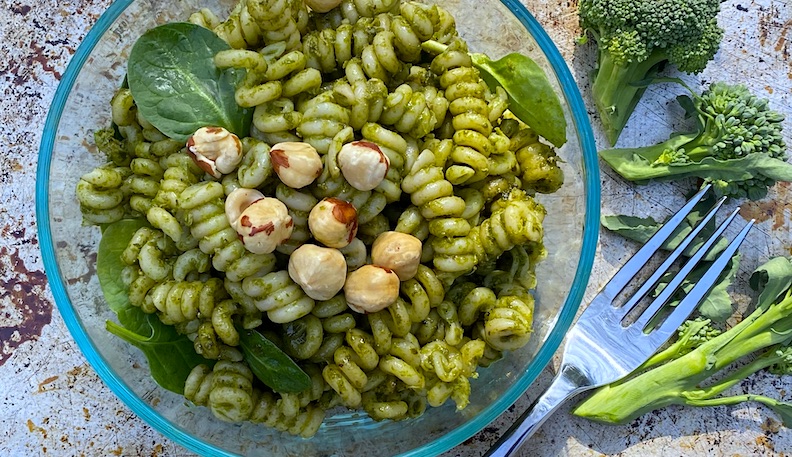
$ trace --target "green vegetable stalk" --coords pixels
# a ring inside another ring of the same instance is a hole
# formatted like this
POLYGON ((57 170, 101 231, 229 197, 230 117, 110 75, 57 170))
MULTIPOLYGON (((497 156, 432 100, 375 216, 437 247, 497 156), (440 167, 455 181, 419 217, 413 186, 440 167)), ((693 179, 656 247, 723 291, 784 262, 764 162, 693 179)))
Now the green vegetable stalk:
POLYGON ((667 63, 673 64, 681 71, 689 73, 700 73, 717 52, 723 33, 716 20, 721 0, 581 0, 579 4, 580 25, 596 40, 598 51, 598 67, 595 73, 592 86, 592 95, 600 116, 606 136, 611 145, 615 144, 646 88, 638 83, 652 77, 667 63))
MULTIPOLYGON (((770 109, 767 100, 758 98, 744 86, 715 82, 699 96, 689 89, 693 98, 684 96, 678 98, 679 103, 696 122, 694 129, 690 132, 673 134, 667 141, 655 145, 635 148, 612 149, 600 151, 601 158, 625 179, 643 184, 651 180, 677 180, 693 176, 713 184, 713 188, 719 195, 757 200, 765 197, 769 187, 780 181, 792 181, 792 164, 786 162, 788 156, 782 134, 784 115, 770 109)), ((678 83, 685 85, 677 79, 664 79, 678 83)))
POLYGON ((759 370, 767 369, 775 374, 792 374, 792 258, 778 257, 770 260, 755 271, 751 278, 751 286, 761 292, 756 301, 756 309, 738 324, 722 333, 712 328, 709 320, 688 321, 680 328, 678 339, 666 349, 657 354, 624 380, 601 388, 573 409, 573 414, 600 422, 613 423, 628 422, 650 411, 670 405, 707 406, 732 405, 748 401, 759 402, 769 407, 780 416, 785 426, 792 427, 792 404, 760 395, 747 394, 730 396, 720 396, 728 389, 759 370))

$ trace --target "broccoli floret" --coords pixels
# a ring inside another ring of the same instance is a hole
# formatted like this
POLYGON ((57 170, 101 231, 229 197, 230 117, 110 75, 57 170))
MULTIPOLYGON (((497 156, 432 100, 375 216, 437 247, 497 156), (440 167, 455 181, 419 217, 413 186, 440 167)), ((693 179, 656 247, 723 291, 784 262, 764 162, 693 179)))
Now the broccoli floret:
POLYGON ((648 368, 679 357, 688 353, 708 341, 721 334, 721 331, 713 327, 710 319, 697 318, 697 319, 686 321, 678 330, 677 339, 670 346, 654 355, 642 365, 642 368, 648 368))
MULTIPOLYGON (((787 163, 786 147, 782 135, 784 115, 770 109, 767 100, 755 96, 744 86, 715 82, 699 96, 690 90, 692 97, 682 96, 677 99, 696 123, 692 132, 674 134, 665 142, 646 147, 603 150, 600 155, 615 171, 627 180, 643 183, 652 179, 667 180, 696 177, 712 184, 716 194, 755 200, 765 197, 769 188, 779 181, 792 181, 792 164, 787 163)), ((666 79, 683 84, 678 79, 666 79)))
POLYGON ((786 347, 775 350, 774 355, 778 360, 773 365, 769 366, 768 371, 777 375, 783 375, 792 374, 792 347, 786 347))
POLYGON ((608 140, 613 146, 645 90, 645 86, 635 84, 653 77, 666 63, 674 64, 681 72, 697 73, 702 71, 718 50, 723 34, 716 20, 721 0, 580 0, 579 12, 581 26, 596 40, 598 51, 598 65, 592 86, 592 93, 608 140))
POLYGON ((629 422, 647 412, 670 405, 707 406, 732 405, 748 401, 759 402, 773 409, 781 418, 786 427, 792 427, 792 404, 764 396, 749 394, 726 396, 720 395, 758 371, 765 370, 778 374, 792 374, 792 258, 778 257, 770 260, 756 270, 751 278, 751 285, 761 289, 754 311, 733 327, 721 333, 711 328, 706 320, 688 321, 679 331, 679 339, 626 378, 601 388, 574 409, 576 415, 600 422, 617 423, 629 422))

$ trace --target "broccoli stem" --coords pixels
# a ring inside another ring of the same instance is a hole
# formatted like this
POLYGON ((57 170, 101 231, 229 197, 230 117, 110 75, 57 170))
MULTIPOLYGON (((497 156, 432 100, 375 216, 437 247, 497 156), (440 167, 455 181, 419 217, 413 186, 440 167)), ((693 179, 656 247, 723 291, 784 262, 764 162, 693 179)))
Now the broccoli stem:
POLYGON ((635 148, 608 149, 599 151, 600 157, 621 176, 630 181, 647 181, 651 179, 665 178, 676 175, 677 170, 669 165, 655 163, 666 150, 675 150, 689 142, 694 134, 673 136, 665 142, 650 146, 635 148))
POLYGON ((788 428, 792 426, 792 403, 781 401, 767 396, 751 394, 738 395, 698 400, 693 400, 686 403, 689 406, 703 407, 714 406, 724 406, 735 405, 750 401, 757 402, 766 406, 773 410, 780 418, 784 426, 788 428))
POLYGON ((646 85, 633 85, 645 80, 656 72, 659 66, 668 59, 663 49, 658 48, 654 50, 646 60, 639 62, 623 64, 617 63, 608 51, 600 47, 598 68, 592 87, 592 95, 600 116, 607 139, 611 146, 615 144, 620 134, 646 89, 646 85))
POLYGON ((748 375, 761 368, 770 359, 755 361, 707 389, 700 389, 700 385, 712 376, 741 358, 776 345, 788 345, 792 338, 792 295, 788 293, 778 303, 758 308, 736 326, 706 342, 687 354, 627 379, 600 389, 573 410, 573 414, 599 422, 618 423, 628 422, 650 411, 674 404, 694 404, 723 391, 748 375))
POLYGON ((685 403, 686 405, 699 407, 718 406, 725 406, 734 405, 750 401, 755 401, 769 406, 773 406, 778 403, 778 400, 768 397, 760 395, 748 394, 744 394, 742 395, 737 395, 725 397, 711 398, 696 400, 692 400, 685 403))
POLYGON ((715 383, 703 388, 687 392, 683 392, 682 396, 685 400, 685 404, 689 404, 697 406, 695 403, 710 399, 732 387, 749 376, 761 370, 769 367, 785 359, 784 356, 776 352, 784 346, 776 345, 749 363, 740 367, 715 383))
POLYGON ((711 138, 718 138, 712 136, 704 135, 700 135, 697 139, 689 143, 684 146, 688 159, 694 162, 698 162, 707 157, 713 157, 713 144, 715 141, 711 138))
POLYGON ((699 117, 709 117, 710 122, 700 118, 700 123, 704 126, 704 130, 699 132, 693 132, 688 135, 680 135, 690 140, 682 146, 689 160, 695 162, 699 162, 705 158, 714 156, 714 146, 721 137, 722 132, 718 131, 717 122, 712 121, 711 116, 699 111, 698 114, 699 117))

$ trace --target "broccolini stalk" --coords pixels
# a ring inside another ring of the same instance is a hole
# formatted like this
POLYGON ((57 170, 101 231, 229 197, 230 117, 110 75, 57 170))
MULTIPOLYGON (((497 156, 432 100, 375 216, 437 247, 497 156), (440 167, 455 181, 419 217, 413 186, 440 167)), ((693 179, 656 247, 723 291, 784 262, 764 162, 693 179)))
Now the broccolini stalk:
POLYGON ((697 122, 693 131, 673 135, 665 142, 645 147, 602 150, 599 156, 626 180, 643 183, 653 180, 672 180, 694 177, 713 183, 714 191, 720 195, 757 200, 765 197, 769 188, 779 181, 792 181, 792 164, 786 162, 788 156, 782 134, 784 115, 770 109, 767 100, 758 98, 744 86, 715 82, 699 96, 677 79, 666 78, 662 80, 676 82, 689 89, 692 97, 679 97, 678 101, 697 122))
POLYGON ((768 369, 776 373, 792 374, 792 301, 792 258, 776 257, 757 269, 751 279, 752 286, 762 288, 755 310, 741 322, 723 333, 708 330, 706 321, 691 321, 681 328, 677 342, 655 356, 641 368, 624 380, 601 388, 574 408, 573 414, 600 422, 625 423, 650 411, 674 404, 696 406, 731 405, 747 401, 757 401, 770 407, 780 415, 786 426, 792 426, 792 404, 763 396, 748 394, 723 397, 719 395, 745 378, 762 369, 768 369), (762 355, 735 369, 733 365, 758 353, 762 355), (705 338, 710 338, 688 352, 690 346, 705 338))
POLYGON ((579 13, 581 26, 596 40, 598 51, 598 65, 592 85, 592 92, 608 141, 614 145, 646 88, 638 83, 654 76, 666 62, 673 64, 682 72, 697 73, 703 70, 716 53, 724 32, 717 24, 716 16, 719 10, 721 0, 580 0, 579 13))

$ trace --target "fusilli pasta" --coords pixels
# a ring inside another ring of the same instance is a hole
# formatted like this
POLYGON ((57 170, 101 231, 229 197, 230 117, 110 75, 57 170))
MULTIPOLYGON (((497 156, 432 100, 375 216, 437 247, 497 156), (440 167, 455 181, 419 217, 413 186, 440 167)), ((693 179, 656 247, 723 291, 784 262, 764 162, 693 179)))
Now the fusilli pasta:
POLYGON ((107 162, 82 176, 75 190, 86 224, 108 224, 130 217, 147 218, 120 255, 129 302, 191 339, 196 353, 213 362, 197 366, 187 378, 183 395, 194 404, 206 406, 221 420, 259 423, 306 438, 317 433, 327 410, 340 405, 365 411, 375 420, 400 420, 421 415, 428 406, 439 406, 451 399, 460 410, 470 402, 471 381, 479 368, 526 344, 532 333, 536 265, 546 254, 542 241, 544 209, 532 195, 556 191, 564 180, 556 151, 508 111, 509 99, 502 88, 490 89, 477 71, 449 11, 410 0, 345 0, 327 13, 310 12, 301 0, 241 0, 224 20, 206 8, 194 13, 188 20, 214 32, 232 47, 213 56, 217 69, 243 69, 246 77, 233 93, 239 106, 252 109, 250 135, 241 139, 241 161, 229 171, 212 175, 199 168, 183 142, 172 140, 143 118, 129 89, 118 89, 109 104, 112 126, 93 134, 98 150, 107 157, 107 162), (422 242, 417 273, 401 277, 393 290, 394 301, 383 309, 357 313, 352 292, 339 291, 327 301, 307 295, 304 280, 290 275, 294 251, 307 243, 322 245, 308 222, 310 212, 323 199, 336 199, 354 209, 356 226, 338 249, 349 274, 372 262, 372 245, 381 234, 393 231, 411 235, 422 242), (255 329, 292 357, 311 379, 311 388, 295 393, 274 392, 254 375, 240 345, 240 329, 255 329), (267 254, 252 253, 248 238, 276 228, 248 225, 249 232, 238 231, 244 207, 233 218, 226 205, 239 188, 251 194, 251 205, 269 197, 285 207, 290 235, 267 254), (313 180, 291 186, 278 167, 290 167, 274 144, 303 141, 316 149, 313 180), (355 183, 348 173, 344 146, 356 141, 380 152, 377 179, 369 188, 355 183), (428 39, 448 45, 442 53, 423 51, 428 39))

